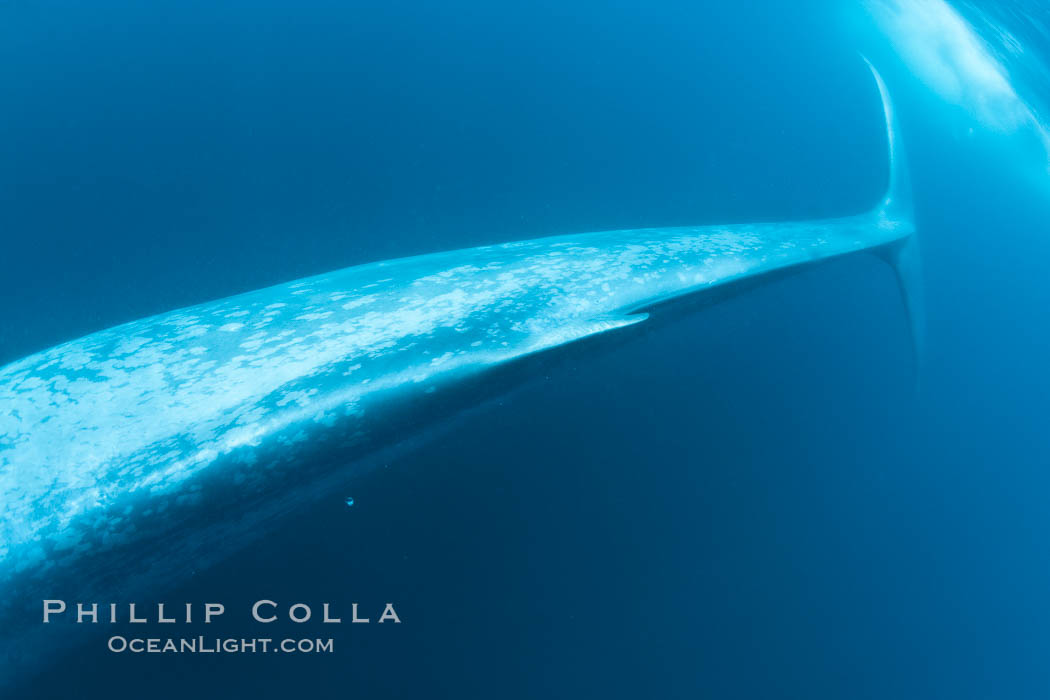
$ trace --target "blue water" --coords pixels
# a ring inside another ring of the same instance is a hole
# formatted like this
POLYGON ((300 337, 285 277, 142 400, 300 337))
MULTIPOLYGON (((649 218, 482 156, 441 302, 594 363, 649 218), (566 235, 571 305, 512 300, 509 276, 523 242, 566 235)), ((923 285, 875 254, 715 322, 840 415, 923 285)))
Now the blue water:
MULTIPOLYGON (((274 626, 267 635, 335 636, 336 656, 138 656, 109 654, 101 642, 53 660, 51 670, 20 693, 28 697, 287 697, 400 697, 1041 698, 1050 693, 1050 443, 1047 438, 1050 179, 1037 136, 993 130, 922 82, 861 10, 836 3, 414 3, 12 2, 0 3, 0 232, 0 363, 123 321, 360 262, 556 233, 647 226, 807 218, 855 213, 872 205, 886 184, 882 114, 858 48, 884 70, 904 122, 924 258, 929 330, 918 371, 892 273, 877 258, 845 260, 772 284, 600 354, 574 356, 415 453, 398 458, 261 542, 164 596, 167 601, 225 601, 229 618, 200 634, 257 635, 237 612, 259 598, 350 608, 351 601, 395 601, 401 626, 274 626)), ((1050 52, 1048 37, 1011 25, 1036 61, 1050 52)), ((1036 111, 1046 85, 1016 86, 1036 111)))

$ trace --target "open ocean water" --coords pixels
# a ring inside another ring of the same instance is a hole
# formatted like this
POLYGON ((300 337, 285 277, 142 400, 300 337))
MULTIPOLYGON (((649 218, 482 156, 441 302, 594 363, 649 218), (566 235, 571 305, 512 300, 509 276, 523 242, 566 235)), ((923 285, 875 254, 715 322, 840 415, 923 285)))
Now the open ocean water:
POLYGON ((1043 2, 625 2, 223 2, 6 0, 0 14, 0 364, 125 321, 355 264, 442 250, 578 231, 839 216, 866 210, 882 196, 887 176, 883 113, 860 51, 883 72, 902 120, 923 258, 927 325, 918 365, 892 270, 872 255, 807 269, 600 352, 573 355, 409 453, 402 454, 215 567, 190 572, 163 600, 226 602, 230 615, 200 634, 249 635, 233 612, 259 599, 334 605, 347 619, 352 601, 395 600, 402 625, 321 627, 275 623, 267 635, 334 636, 335 655, 139 655, 107 653, 102 640, 74 650, 43 650, 44 671, 16 691, 19 698, 259 697, 1044 698, 1050 696, 1050 161, 1046 122, 1050 14, 1043 2))

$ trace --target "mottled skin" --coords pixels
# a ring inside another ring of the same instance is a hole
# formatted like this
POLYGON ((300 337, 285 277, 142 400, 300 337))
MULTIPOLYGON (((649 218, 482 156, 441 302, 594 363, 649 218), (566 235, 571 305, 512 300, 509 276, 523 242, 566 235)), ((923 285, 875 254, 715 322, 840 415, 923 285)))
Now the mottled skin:
POLYGON ((695 293, 735 280, 889 243, 911 234, 909 225, 870 214, 823 222, 617 231, 547 238, 365 265, 136 321, 46 350, 0 369, 0 581, 22 571, 57 565, 83 548, 124 541, 142 526, 126 516, 131 508, 153 510, 144 516, 162 520, 168 508, 192 498, 194 479, 221 465, 242 490, 262 487, 271 470, 257 459, 275 444, 283 456, 335 429, 364 444, 373 427, 373 413, 387 421, 391 407, 411 394, 433 392, 474 373, 588 336, 644 321, 646 309, 665 300, 695 293))
POLYGON ((262 520, 291 509, 334 470, 353 469, 354 461, 403 438, 401 427, 432 423, 437 399, 509 363, 589 337, 645 321, 648 308, 742 280, 859 251, 891 248, 914 233, 909 218, 895 215, 892 190, 883 205, 864 215, 821 221, 629 230, 560 236, 368 264, 143 319, 60 345, 0 368, 0 623, 22 613, 24 600, 55 596, 75 600, 97 593, 112 601, 117 592, 173 575, 181 568, 221 555, 218 542, 256 529, 262 520), (332 465, 317 457, 335 451, 340 458, 332 465))

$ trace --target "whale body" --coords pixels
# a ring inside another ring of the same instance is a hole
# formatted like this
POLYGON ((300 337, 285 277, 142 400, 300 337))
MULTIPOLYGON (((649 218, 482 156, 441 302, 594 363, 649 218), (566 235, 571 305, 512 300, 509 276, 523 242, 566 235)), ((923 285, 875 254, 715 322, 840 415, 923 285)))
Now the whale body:
POLYGON ((813 221, 642 229, 564 235, 366 264, 138 320, 53 347, 0 368, 0 622, 6 626, 0 652, 14 659, 31 627, 39 628, 40 598, 113 600, 139 583, 168 579, 222 554, 237 535, 258 530, 356 464, 442 417, 482 400, 500 372, 587 339, 627 333, 680 302, 703 298, 806 265, 864 251, 877 253, 895 266, 914 326, 919 315, 914 232, 894 115, 883 82, 875 73, 885 109, 891 167, 889 191, 874 209, 855 216, 813 221))

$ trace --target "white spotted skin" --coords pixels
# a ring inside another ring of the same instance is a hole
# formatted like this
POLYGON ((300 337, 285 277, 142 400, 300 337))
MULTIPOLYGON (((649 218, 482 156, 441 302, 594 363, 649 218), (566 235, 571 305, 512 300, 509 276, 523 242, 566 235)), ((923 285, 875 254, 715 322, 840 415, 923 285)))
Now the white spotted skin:
POLYGON ((597 333, 644 320, 640 312, 657 303, 750 276, 884 244, 910 234, 910 226, 871 215, 819 222, 617 231, 553 237, 368 264, 135 321, 48 349, 0 369, 0 581, 29 569, 49 568, 85 549, 132 538, 138 526, 126 516, 158 504, 151 517, 159 519, 171 497, 195 498, 195 480, 220 466, 239 472, 230 483, 249 491, 268 478, 268 467, 257 458, 288 452, 317 433, 338 429, 361 440, 372 428, 370 414, 413 393, 433 391, 470 374, 597 333))
MULTIPOLYGON (((189 568, 220 557, 232 534, 255 529, 278 512, 292 511, 311 484, 323 483, 324 471, 309 465, 320 449, 339 448, 339 470, 387 443, 410 437, 389 427, 423 425, 429 394, 440 396, 495 367, 599 333, 645 321, 647 308, 741 279, 885 245, 911 235, 911 223, 891 220, 879 211, 861 216, 813 222, 631 230, 559 236, 367 264, 135 321, 59 345, 0 368, 0 624, 28 614, 19 601, 51 595, 112 595, 136 579, 141 587, 182 575, 189 568)), ((0 658, 26 646, 12 633, 16 649, 0 649, 0 658)))

